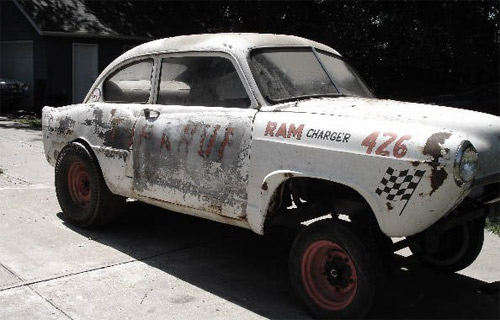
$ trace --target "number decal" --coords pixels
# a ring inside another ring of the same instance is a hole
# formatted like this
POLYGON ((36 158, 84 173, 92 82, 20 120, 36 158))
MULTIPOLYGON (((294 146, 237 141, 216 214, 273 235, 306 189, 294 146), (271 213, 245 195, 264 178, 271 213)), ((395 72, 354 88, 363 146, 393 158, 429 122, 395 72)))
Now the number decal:
POLYGON ((376 140, 380 133, 379 131, 375 131, 364 139, 361 144, 362 146, 366 146, 368 148, 367 150, 367 154, 371 154, 373 149, 374 148, 376 144, 376 140))
POLYGON ((377 155, 385 156, 389 156, 390 154, 390 152, 384 149, 386 148, 394 141, 397 139, 397 135, 396 133, 388 132, 387 133, 383 133, 383 137, 390 136, 390 138, 379 146, 376 150, 375 153, 377 155))
POLYGON ((411 137, 411 135, 405 135, 401 137, 396 143, 393 150, 394 157, 399 158, 401 158, 405 156, 408 150, 406 145, 402 144, 405 140, 409 140, 411 137))
MULTIPOLYGON (((397 133, 389 132, 385 132, 381 134, 383 138, 387 138, 375 149, 375 154, 378 155, 387 157, 391 155, 391 151, 387 150, 387 149, 395 140, 396 142, 392 150, 392 155, 397 158, 403 158, 407 153, 408 149, 404 142, 411 139, 411 135, 404 135, 398 139, 397 133)), ((367 136, 361 143, 361 145, 367 147, 366 154, 372 154, 373 150, 377 145, 377 139, 379 138, 381 131, 375 131, 367 136)))

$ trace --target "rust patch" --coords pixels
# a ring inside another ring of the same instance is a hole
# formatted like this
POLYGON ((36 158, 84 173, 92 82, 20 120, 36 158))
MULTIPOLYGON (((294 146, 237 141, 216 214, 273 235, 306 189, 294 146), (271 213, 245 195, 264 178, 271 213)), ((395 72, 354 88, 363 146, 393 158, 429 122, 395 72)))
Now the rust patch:
POLYGON ((222 212, 222 205, 220 204, 209 204, 208 206, 209 210, 215 213, 220 215, 222 212))
POLYGON ((129 149, 129 139, 131 132, 126 126, 122 124, 123 119, 116 118, 111 121, 111 129, 99 135, 103 140, 103 145, 119 149, 129 149))
POLYGON ((268 189, 268 187, 267 182, 264 182, 262 186, 262 190, 267 191, 268 189))
POLYGON ((389 202, 386 202, 387 209, 389 210, 389 211, 394 209, 393 205, 389 202))
POLYGON ((113 150, 105 149, 104 152, 103 151, 105 157, 110 158, 120 159, 126 162, 128 155, 126 152, 118 152, 113 150))
POLYGON ((93 110, 94 120, 97 122, 95 123, 102 124, 103 122, 103 110, 97 108, 93 110))
POLYGON ((410 164, 411 162, 412 166, 417 167, 420 163, 420 161, 411 161, 410 164))
POLYGON ((283 175, 287 178, 290 178, 294 176, 292 173, 288 172, 283 175))
POLYGON ((429 195, 431 196, 434 192, 438 190, 439 188, 444 182, 448 176, 448 173, 442 168, 436 168, 438 169, 433 168, 430 176, 431 186, 432 189, 429 195))
POLYGON ((69 117, 65 117, 59 121, 59 125, 57 129, 55 130, 57 134, 62 135, 69 135, 73 133, 73 129, 75 125, 75 121, 69 117))
MULTIPOLYGON (((423 154, 425 155, 429 155, 433 157, 433 162, 438 160, 442 155, 442 144, 444 144, 445 140, 446 140, 451 137, 451 133, 441 132, 439 133, 435 133, 429 137, 423 150, 423 154)), ((443 149, 447 152, 449 152, 449 150, 447 149, 443 149)))
POLYGON ((423 150, 423 154, 431 156, 433 158, 429 164, 432 168, 430 177, 431 187, 432 189, 429 195, 431 195, 440 188, 449 175, 441 165, 440 167, 439 159, 449 152, 449 149, 445 148, 442 146, 447 139, 451 137, 452 133, 442 132, 438 132, 440 133, 435 133, 429 137, 427 141, 423 150))

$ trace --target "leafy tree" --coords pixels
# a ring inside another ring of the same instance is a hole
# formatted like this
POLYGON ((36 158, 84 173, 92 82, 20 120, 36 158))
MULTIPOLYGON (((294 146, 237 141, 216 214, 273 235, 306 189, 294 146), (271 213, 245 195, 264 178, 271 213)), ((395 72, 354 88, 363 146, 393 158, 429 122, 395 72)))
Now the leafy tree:
POLYGON ((496 101, 490 102, 488 108, 498 107, 500 29, 499 24, 499 1, 368 1, 362 0, 340 1, 246 1, 86 1, 89 8, 99 16, 105 16, 111 24, 130 29, 138 25, 129 23, 132 17, 141 26, 141 30, 130 30, 138 35, 145 35, 157 38, 184 34, 214 32, 255 32, 291 34, 306 37, 329 45, 336 49, 353 64, 379 97, 418 101, 422 100, 433 101, 429 97, 446 93, 457 95, 482 85, 492 83, 497 92, 496 101))

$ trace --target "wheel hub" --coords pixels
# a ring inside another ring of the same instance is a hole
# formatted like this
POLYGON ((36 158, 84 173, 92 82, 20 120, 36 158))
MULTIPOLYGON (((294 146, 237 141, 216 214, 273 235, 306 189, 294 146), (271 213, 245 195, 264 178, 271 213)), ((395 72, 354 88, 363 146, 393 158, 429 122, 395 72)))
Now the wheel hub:
POLYGON ((74 203, 83 208, 87 208, 89 206, 92 194, 90 177, 83 163, 77 161, 72 163, 69 169, 68 174, 68 190, 72 199, 74 203))
POLYGON ((357 273, 352 259, 340 245, 331 241, 325 240, 318 240, 310 245, 305 251, 302 260, 302 276, 304 285, 306 290, 315 303, 328 310, 340 310, 348 306, 353 300, 357 291, 357 273))
POLYGON ((349 284, 353 282, 352 276, 352 272, 350 267, 347 263, 350 261, 346 258, 344 258, 337 254, 331 252, 325 263, 325 274, 330 284, 337 289, 344 289, 349 286, 349 284))

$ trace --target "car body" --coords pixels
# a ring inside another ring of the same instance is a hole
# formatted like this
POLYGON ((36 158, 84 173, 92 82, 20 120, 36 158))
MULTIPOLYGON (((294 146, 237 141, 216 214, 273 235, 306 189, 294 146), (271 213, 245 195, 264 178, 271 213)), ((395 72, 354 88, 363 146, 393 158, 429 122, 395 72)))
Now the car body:
POLYGON ((28 97, 29 86, 21 81, 15 80, 10 79, 0 78, 0 96, 2 104, 17 104, 24 99, 28 97))
POLYGON ((161 39, 138 46, 120 56, 100 74, 83 103, 58 108, 44 107, 42 120, 46 159, 56 167, 56 190, 63 211, 69 220, 81 226, 104 224, 123 198, 131 198, 168 209, 250 229, 259 234, 271 233, 274 226, 285 226, 298 232, 289 258, 292 282, 308 308, 316 317, 362 317, 370 307, 377 278, 373 252, 393 251, 398 247, 409 245, 428 264, 453 271, 471 263, 480 251, 487 204, 498 202, 500 120, 495 116, 471 111, 421 104, 376 99, 338 52, 327 46, 301 37, 266 34, 204 34, 161 39), (442 248, 434 240, 442 234, 459 239, 469 249, 452 254, 452 263, 444 253, 456 248, 442 248), (407 237, 407 242, 393 247, 389 237, 407 237), (330 274, 323 284, 313 273, 330 274), (368 283, 361 280, 362 272, 371 273, 368 283), (331 218, 309 223, 324 216, 331 218), (328 262, 332 252, 336 258, 328 262))

